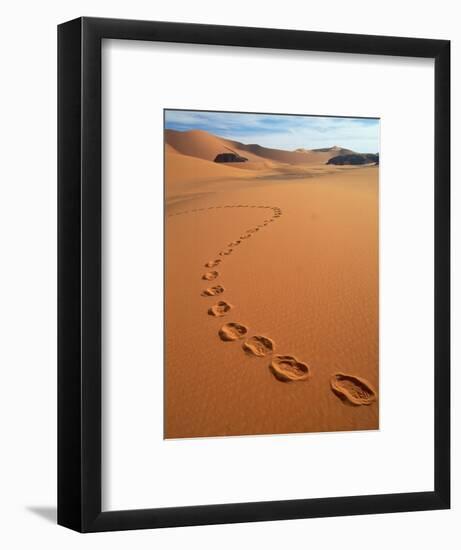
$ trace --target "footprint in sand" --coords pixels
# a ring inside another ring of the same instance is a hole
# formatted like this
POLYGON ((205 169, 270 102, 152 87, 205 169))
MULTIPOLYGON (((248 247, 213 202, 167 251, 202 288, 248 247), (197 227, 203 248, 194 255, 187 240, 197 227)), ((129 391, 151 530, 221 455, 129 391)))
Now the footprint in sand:
POLYGON ((209 308, 208 313, 209 315, 217 317, 221 317, 225 315, 231 310, 233 306, 230 304, 224 301, 219 301, 218 303, 209 308))
POLYGON ((243 342, 245 343, 241 346, 246 353, 260 357, 263 357, 273 352, 275 348, 275 344, 270 338, 263 336, 254 336, 243 342))
POLYGON ((216 285, 216 286, 208 288, 202 291, 201 295, 205 297, 213 296, 221 294, 225 291, 224 287, 220 285, 216 285))
POLYGON ((248 328, 241 324, 232 322, 224 325, 219 331, 219 337, 224 341, 234 341, 242 338, 248 333, 248 328))
POLYGON ((242 235, 241 234, 240 239, 247 239, 251 237, 251 234, 247 234, 249 233, 242 235))
POLYGON ((237 241, 233 241, 226 246, 230 247, 234 247, 239 245, 241 241, 239 240, 235 240, 237 241))
POLYGON ((298 361, 295 357, 286 355, 276 355, 273 359, 269 367, 270 370, 275 377, 280 381, 286 382, 306 380, 310 374, 310 369, 306 364, 298 361))
POLYGON ((375 401, 377 397, 377 395, 375 391, 367 381, 362 378, 341 373, 337 373, 331 377, 330 382, 331 389, 340 399, 345 400, 352 404, 357 406, 362 405, 369 405, 375 401))
POLYGON ((217 260, 211 260, 204 264, 206 268, 211 268, 215 267, 220 264, 221 260, 219 259, 215 259, 217 260))
POLYGON ((216 271, 211 271, 202 275, 202 279, 210 281, 216 279, 219 275, 220 274, 216 271))
POLYGON ((219 252, 220 257, 221 256, 225 256, 230 255, 233 251, 233 249, 226 249, 226 250, 219 252))

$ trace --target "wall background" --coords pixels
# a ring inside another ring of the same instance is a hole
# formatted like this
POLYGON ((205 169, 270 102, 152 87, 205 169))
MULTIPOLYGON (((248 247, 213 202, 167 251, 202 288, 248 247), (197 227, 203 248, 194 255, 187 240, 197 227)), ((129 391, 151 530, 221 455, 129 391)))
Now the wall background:
MULTIPOLYGON (((0 416, 2 420, 0 464, 0 512, 2 519, 0 540, 5 548, 25 548, 37 544, 49 548, 124 548, 128 545, 138 548, 245 548, 256 544, 267 548, 298 547, 330 548, 341 545, 342 550, 371 544, 375 549, 411 546, 421 548, 454 548, 459 536, 458 524, 461 520, 461 482, 456 468, 460 435, 455 433, 460 410, 459 401, 453 400, 453 510, 447 511, 202 527, 137 532, 79 535, 54 525, 56 482, 56 173, 56 25, 79 15, 286 28, 327 31, 452 39, 453 155, 453 236, 460 234, 461 222, 455 217, 460 205, 460 194, 456 184, 460 174, 454 152, 460 149, 460 110, 456 100, 460 93, 461 66, 458 62, 461 44, 456 3, 447 0, 411 2, 388 1, 377 5, 361 0, 317 2, 298 2, 294 0, 255 2, 236 0, 230 3, 204 1, 189 2, 177 0, 155 3, 143 0, 79 0, 33 2, 29 0, 8 5, 3 11, 3 28, 0 34, 2 58, 1 114, 0 241, 1 258, 0 283, 0 358, 1 371, 0 416)), ((460 291, 453 288, 453 396, 458 388, 459 376, 456 371, 461 346, 455 341, 459 326, 460 291)), ((453 239, 453 280, 459 279, 459 241, 453 239)))

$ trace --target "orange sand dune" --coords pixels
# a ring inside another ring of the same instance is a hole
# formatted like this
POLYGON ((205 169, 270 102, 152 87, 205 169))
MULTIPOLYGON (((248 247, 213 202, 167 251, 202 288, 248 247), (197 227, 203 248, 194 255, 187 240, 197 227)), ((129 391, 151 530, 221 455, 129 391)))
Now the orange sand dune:
POLYGON ((202 134, 192 149, 186 134, 167 140, 165 186, 166 196, 165 333, 165 438, 378 429, 379 423, 378 332, 378 166, 336 167, 319 163, 291 165, 270 158, 271 164, 255 171, 219 164, 210 160, 220 143, 202 134))
POLYGON ((236 147, 235 143, 213 135, 207 132, 199 130, 193 130, 184 132, 173 130, 165 130, 165 142, 179 153, 209 161, 214 161, 215 157, 220 153, 233 151, 244 156, 251 161, 260 161, 264 159, 252 154, 245 154, 236 147))
POLYGON ((195 195, 201 192, 204 193, 214 192, 215 187, 211 184, 217 184, 224 181, 228 187, 234 179, 246 181, 250 176, 252 172, 235 168, 235 164, 220 164, 198 158, 185 155, 170 150, 166 150, 165 159, 165 171, 166 193, 167 201, 176 201, 184 196, 195 195))
POLYGON ((165 144, 165 176, 167 204, 181 200, 192 198, 199 193, 207 194, 228 189, 245 187, 252 181, 259 181, 263 184, 271 179, 284 178, 309 178, 324 174, 328 174, 356 170, 356 167, 319 164, 285 164, 267 160, 251 161, 243 163, 218 163, 198 157, 191 156, 180 153, 170 145, 165 144))
POLYGON ((307 150, 301 151, 288 151, 268 148, 255 144, 251 144, 247 145, 236 142, 229 141, 228 143, 238 148, 244 155, 248 156, 250 153, 259 157, 281 163, 295 164, 318 163, 324 163, 331 158, 339 153, 335 151, 312 151, 307 150))
MULTIPOLYGON (((311 164, 324 163, 331 158, 348 150, 335 147, 328 149, 287 151, 263 147, 256 144, 245 144, 216 136, 201 130, 180 131, 168 129, 165 132, 165 142, 176 151, 186 155, 212 161, 220 153, 231 151, 245 157, 250 161, 258 162, 269 161, 288 164, 311 164)), ((245 163, 239 164, 242 168, 245 163)))

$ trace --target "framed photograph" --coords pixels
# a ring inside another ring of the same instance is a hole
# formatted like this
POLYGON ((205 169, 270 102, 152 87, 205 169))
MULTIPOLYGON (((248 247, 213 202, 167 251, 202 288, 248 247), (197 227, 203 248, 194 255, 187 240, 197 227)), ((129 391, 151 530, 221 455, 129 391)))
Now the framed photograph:
POLYGON ((450 41, 286 30, 88 18, 83 17, 58 26, 58 142, 59 255, 58 326, 58 524, 86 532, 442 509, 450 507, 450 41))

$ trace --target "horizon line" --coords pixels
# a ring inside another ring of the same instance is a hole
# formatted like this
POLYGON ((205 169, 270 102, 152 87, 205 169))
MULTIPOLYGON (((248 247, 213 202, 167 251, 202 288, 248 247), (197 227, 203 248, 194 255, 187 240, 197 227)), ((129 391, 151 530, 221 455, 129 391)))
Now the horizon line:
MULTIPOLYGON (((354 153, 363 154, 358 151, 350 149, 342 145, 336 144, 329 147, 317 147, 309 149, 305 147, 301 147, 294 149, 284 149, 273 147, 269 147, 263 146, 258 143, 241 142, 213 133, 209 131, 198 128, 193 128, 181 130, 180 129, 170 128, 164 127, 164 131, 169 130, 176 132, 184 133, 191 132, 202 132, 220 139, 222 139, 233 142, 238 143, 245 146, 256 146, 261 147, 266 149, 270 149, 278 151, 289 152, 296 152, 309 151, 313 152, 321 150, 330 150, 336 148, 341 149, 348 150, 354 153)), ((379 150, 377 152, 372 154, 379 154, 379 150)))

